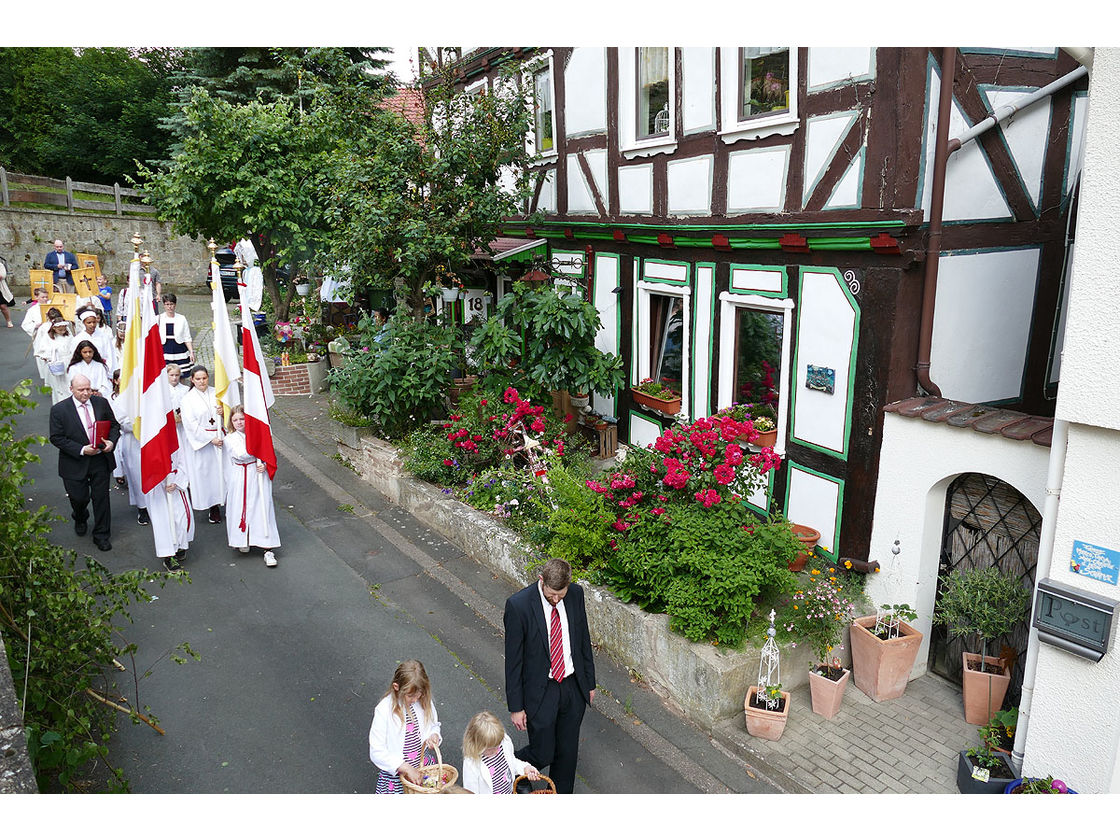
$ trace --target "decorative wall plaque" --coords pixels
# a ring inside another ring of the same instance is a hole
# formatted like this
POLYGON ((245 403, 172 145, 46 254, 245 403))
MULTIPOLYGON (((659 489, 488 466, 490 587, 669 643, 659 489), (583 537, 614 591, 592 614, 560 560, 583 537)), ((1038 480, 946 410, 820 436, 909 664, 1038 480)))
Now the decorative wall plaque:
POLYGON ((834 393, 835 383, 835 369, 810 364, 807 365, 806 384, 807 388, 824 392, 830 394, 834 393))

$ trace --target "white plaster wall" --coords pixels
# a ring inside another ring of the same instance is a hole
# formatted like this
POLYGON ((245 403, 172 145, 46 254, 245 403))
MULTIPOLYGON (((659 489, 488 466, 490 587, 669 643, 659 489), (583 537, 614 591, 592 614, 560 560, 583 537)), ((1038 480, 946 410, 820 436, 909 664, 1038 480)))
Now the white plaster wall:
POLYGON ((576 154, 568 155, 566 160, 567 182, 567 212, 571 214, 596 214, 597 210, 592 196, 585 179, 576 154))
POLYGON ((789 146, 745 150, 728 153, 728 212, 732 214, 752 211, 783 210, 785 202, 785 193, 790 153, 789 146))
POLYGON ((635 413, 631 412, 630 417, 629 437, 631 445, 641 448, 645 448, 653 444, 661 434, 661 429, 658 425, 635 413))
POLYGON ((568 93, 563 104, 566 136, 571 137, 581 135, 606 132, 607 121, 606 70, 606 49, 602 47, 578 47, 573 49, 564 71, 565 89, 568 93))
POLYGON ((866 147, 862 147, 859 151, 840 180, 836 185, 824 209, 844 209, 857 208, 861 206, 861 194, 864 160, 866 153, 866 147))
POLYGON ((856 113, 842 113, 821 117, 815 117, 809 120, 806 129, 806 144, 804 174, 804 188, 803 201, 807 199, 835 156, 840 144, 857 117, 856 113))
POLYGON ((947 398, 970 402, 988 402, 1020 397, 1038 274, 1039 249, 965 254, 943 254, 940 261, 931 350, 930 376, 947 398))
POLYGON ((807 85, 810 90, 831 87, 856 79, 874 77, 874 48, 866 47, 813 47, 808 50, 807 85))
POLYGON ((1026 441, 1013 441, 1003 437, 885 413, 869 558, 880 562, 881 572, 868 578, 867 591, 871 603, 909 603, 919 613, 915 625, 925 636, 912 678, 925 674, 943 528, 946 490, 953 479, 966 471, 991 475, 1015 487, 1042 513, 1043 509, 1049 448, 1026 441), (899 541, 900 552, 896 557, 891 550, 895 540, 899 541))
POLYGON ((1057 404, 1057 415, 1074 422, 1120 430, 1120 393, 1110 372, 1115 371, 1120 323, 1120 240, 1116 233, 1116 204, 1120 191, 1120 167, 1116 153, 1116 122, 1120 113, 1120 54, 1114 49, 1097 49, 1090 84, 1091 107, 1088 113, 1077 234, 1078 246, 1074 254, 1068 320, 1066 327, 1061 387, 1057 404))
POLYGON ((681 49, 683 85, 683 104, 682 108, 683 128, 685 133, 715 129, 715 49, 710 47, 686 47, 681 49))
POLYGON ((555 187, 556 175, 556 168, 550 168, 545 172, 536 207, 536 210, 543 213, 556 214, 556 191, 555 187))
POLYGON ((648 215, 652 213, 653 193, 653 172, 651 164, 643 164, 618 167, 618 183, 620 211, 623 214, 631 214, 648 215))
MULTIPOLYGON (((1012 158, 1036 211, 1040 207, 1043 167, 1049 131, 1051 111, 1051 98, 1047 97, 1014 115, 999 125, 1012 158)), ((1016 101, 1029 94, 1030 90, 1008 90, 991 89, 984 91, 993 111, 1016 101)))
POLYGON ((821 534, 818 544, 823 550, 833 551, 837 544, 837 514, 840 504, 840 487, 838 483, 798 468, 796 464, 790 463, 788 473, 788 502, 786 514, 790 521, 817 529, 821 534))
POLYGON ((708 155, 676 160, 670 160, 667 166, 667 189, 668 211, 670 215, 711 215, 711 199, 713 156, 708 155))
MULTIPOLYGON (((613 293, 613 289, 621 284, 619 259, 617 255, 600 253, 595 253, 594 282, 593 300, 600 315, 600 328, 596 336, 595 347, 602 352, 618 355, 620 351, 618 328, 619 320, 619 295, 613 293)), ((609 416, 617 416, 617 408, 614 394, 603 395, 596 392, 592 395, 594 411, 609 416)))
POLYGON ((855 340, 855 313, 849 300, 840 287, 840 281, 834 273, 803 272, 799 307, 796 369, 792 371, 796 401, 792 435, 802 440, 837 452, 844 451, 852 344, 855 340), (832 394, 805 388, 806 370, 808 364, 833 368, 835 372, 835 386, 832 394))
MULTIPOLYGON (((1024 771, 1033 775, 1054 774, 1081 792, 1120 792, 1120 781, 1114 773, 1120 730, 1120 650, 1120 631, 1114 623, 1109 653, 1097 664, 1044 643, 1039 643, 1036 682, 1025 749, 1024 771)), ((1120 587, 1076 574, 1069 569, 1074 539, 1120 551, 1120 496, 1115 489, 1120 470, 1120 432, 1075 424, 1070 431, 1053 551, 1048 577, 1061 584, 1113 600, 1120 600, 1120 587)))

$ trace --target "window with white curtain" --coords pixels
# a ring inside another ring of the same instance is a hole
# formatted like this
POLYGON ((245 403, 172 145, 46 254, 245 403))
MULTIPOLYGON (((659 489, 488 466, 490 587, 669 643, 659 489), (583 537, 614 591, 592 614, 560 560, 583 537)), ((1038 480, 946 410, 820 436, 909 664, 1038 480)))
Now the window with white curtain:
POLYGON ((669 47, 651 48, 637 48, 637 140, 668 136, 670 131, 669 82, 669 47))
POLYGON ((539 154, 551 151, 554 145, 553 130, 553 106, 551 68, 548 64, 533 72, 533 92, 534 140, 535 152, 539 154))

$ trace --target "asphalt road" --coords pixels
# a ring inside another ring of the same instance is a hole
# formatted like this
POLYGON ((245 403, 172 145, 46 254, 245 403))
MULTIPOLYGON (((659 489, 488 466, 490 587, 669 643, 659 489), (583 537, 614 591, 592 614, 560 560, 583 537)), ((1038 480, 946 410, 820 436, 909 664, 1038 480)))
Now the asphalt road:
MULTIPOLYGON (((374 492, 341 463, 319 452, 306 434, 275 411, 272 421, 280 462, 273 491, 282 543, 278 568, 266 568, 258 550, 243 556, 227 547, 224 527, 200 521, 185 565, 190 581, 153 589, 158 599, 135 607, 124 635, 140 649, 117 679, 122 694, 155 714, 166 735, 124 719, 110 746, 111 760, 123 769, 135 793, 272 793, 369 794, 375 789, 377 772, 368 757, 367 737, 373 709, 386 690, 398 661, 420 658, 429 673, 442 727, 444 760, 461 768, 461 735, 466 722, 477 711, 490 708, 504 721, 517 747, 525 738, 509 724, 503 695, 502 604, 517 586, 493 575, 374 492), (170 651, 185 640, 201 655, 201 661, 171 662, 170 651)), ((777 791, 601 654, 596 660, 600 691, 583 724, 576 793, 767 793, 777 791)), ((138 525, 124 490, 112 489, 113 552, 95 552, 89 536, 78 538, 67 519, 58 521, 53 536, 62 546, 95 554, 113 570, 157 567, 150 529, 138 525)), ((28 503, 68 511, 53 449, 47 444, 40 463, 29 467, 28 503)), ((0 386, 36 375, 22 331, 0 329, 0 386)), ((21 432, 46 434, 49 397, 38 395, 39 406, 20 421, 21 432)))

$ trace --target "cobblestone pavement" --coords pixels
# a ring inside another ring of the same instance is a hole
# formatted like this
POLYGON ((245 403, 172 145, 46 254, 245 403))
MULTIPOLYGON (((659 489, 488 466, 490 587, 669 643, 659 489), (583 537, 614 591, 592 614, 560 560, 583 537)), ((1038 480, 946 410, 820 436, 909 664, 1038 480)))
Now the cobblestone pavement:
MULTIPOLYGON (((737 757, 789 792, 820 793, 956 793, 956 772, 958 751, 977 744, 977 728, 964 722, 960 688, 939 676, 928 674, 910 682, 901 699, 875 703, 850 682, 839 712, 831 721, 813 713, 808 685, 791 691, 791 713, 781 740, 773 742, 749 736, 742 715, 719 723, 712 732, 716 747, 737 757)), ((326 459, 337 454, 337 445, 330 434, 327 419, 328 398, 324 393, 308 397, 278 397, 273 409, 301 432, 326 459)), ((212 367, 212 335, 208 297, 181 295, 179 306, 191 324, 198 362, 212 367)), ((239 318, 233 306, 230 320, 239 318)))

